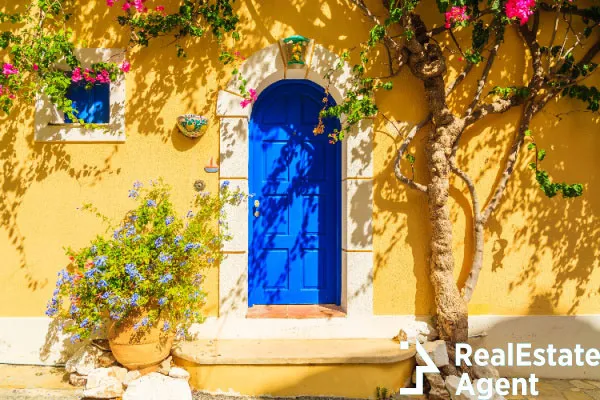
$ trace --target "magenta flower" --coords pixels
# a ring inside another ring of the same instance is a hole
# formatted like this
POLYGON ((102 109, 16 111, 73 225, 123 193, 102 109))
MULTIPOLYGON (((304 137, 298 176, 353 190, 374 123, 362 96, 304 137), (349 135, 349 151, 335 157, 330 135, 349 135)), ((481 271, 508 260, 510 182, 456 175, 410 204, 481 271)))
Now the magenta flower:
POLYGON ((253 102, 257 100, 257 93, 255 89, 252 88, 248 91, 252 101, 253 102))
POLYGON ((119 68, 123 73, 127 73, 130 71, 131 65, 127 60, 125 60, 120 64, 119 68))
POLYGON ((114 5, 116 0, 106 0, 107 6, 112 7, 114 5))
POLYGON ((467 6, 458 7, 460 6, 453 6, 450 10, 445 13, 445 28, 450 29, 454 23, 465 21, 469 21, 470 17, 467 13, 467 6))
POLYGON ((163 12, 165 9, 165 7, 161 5, 159 7, 158 5, 155 9, 155 11, 159 12, 163 12))
POLYGON ((77 82, 81 81, 83 78, 81 72, 81 68, 78 67, 73 70, 71 80, 76 83, 77 82))
POLYGON ((103 70, 96 76, 96 80, 101 83, 110 83, 110 76, 107 70, 103 70))
POLYGON ((34 71, 38 71, 39 70, 39 66, 37 64, 33 64, 33 69, 34 71))
POLYGON ((535 7, 535 0, 508 0, 505 6, 506 16, 511 19, 516 18, 520 20, 520 24, 522 25, 526 24, 529 18, 534 12, 533 8, 535 7))
POLYGON ((11 64, 7 63, 6 62, 3 66, 3 74, 7 76, 9 75, 18 74, 19 72, 19 70, 11 64))
POLYGON ((240 102, 241 108, 245 108, 257 100, 257 93, 255 89, 252 88, 248 90, 248 96, 250 96, 245 98, 240 102))
POLYGON ((130 4, 132 3, 126 2, 125 2, 122 7, 123 10, 126 11, 130 9, 132 5, 130 4))

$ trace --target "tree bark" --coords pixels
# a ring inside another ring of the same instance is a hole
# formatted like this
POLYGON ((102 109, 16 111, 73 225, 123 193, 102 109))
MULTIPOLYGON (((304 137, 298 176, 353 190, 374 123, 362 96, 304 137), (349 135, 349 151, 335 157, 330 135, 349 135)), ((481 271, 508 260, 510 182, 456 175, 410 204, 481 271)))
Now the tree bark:
POLYGON ((460 293, 454 277, 454 261, 452 243, 452 225, 448 207, 450 164, 450 157, 454 141, 464 127, 464 121, 453 114, 446 105, 446 90, 443 76, 446 70, 445 61, 440 48, 436 43, 430 43, 423 23, 416 15, 403 20, 404 26, 415 31, 415 36, 405 44, 409 52, 409 66, 413 74, 423 82, 426 97, 432 116, 434 128, 430 132, 426 146, 427 167, 430 175, 430 181, 427 187, 428 199, 428 211, 431 229, 430 247, 431 251, 430 266, 430 278, 435 294, 437 322, 440 338, 450 343, 465 342, 468 337, 468 314, 467 305, 460 293))

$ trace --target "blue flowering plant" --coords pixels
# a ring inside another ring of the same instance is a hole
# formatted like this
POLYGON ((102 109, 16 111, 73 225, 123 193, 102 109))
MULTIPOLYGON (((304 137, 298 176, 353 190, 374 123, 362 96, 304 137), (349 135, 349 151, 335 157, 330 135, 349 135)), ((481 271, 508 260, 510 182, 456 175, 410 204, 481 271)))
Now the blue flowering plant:
MULTIPOLYGON (((224 221, 226 207, 239 205, 246 197, 239 189, 233 190, 226 181, 220 188, 218 195, 197 193, 189 210, 183 217, 178 215, 169 197, 169 187, 160 180, 145 187, 137 181, 128 194, 137 205, 116 225, 109 224, 110 228, 106 235, 100 235, 91 241, 90 245, 79 250, 66 249, 71 263, 58 274, 57 286, 47 308, 47 315, 61 319, 65 331, 70 333, 73 342, 85 339, 107 325, 131 324, 135 330, 141 333, 154 327, 168 334, 184 336, 191 323, 203 321, 200 311, 206 295, 202 288, 203 271, 220 263, 223 259, 222 246, 231 236, 224 221)), ((110 222, 91 205, 87 204, 83 208, 110 222)))

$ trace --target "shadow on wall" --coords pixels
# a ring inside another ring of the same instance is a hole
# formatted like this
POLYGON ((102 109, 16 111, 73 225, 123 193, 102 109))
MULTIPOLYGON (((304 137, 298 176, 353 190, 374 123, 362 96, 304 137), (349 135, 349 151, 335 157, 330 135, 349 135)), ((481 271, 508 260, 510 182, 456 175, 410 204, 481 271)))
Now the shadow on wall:
MULTIPOLYGON (((598 338, 600 334, 600 321, 595 316, 534 315, 519 317, 471 317, 470 321, 472 334, 481 333, 485 336, 469 339, 470 344, 476 347, 483 347, 488 349, 499 348, 506 349, 507 343, 531 343, 532 349, 541 348, 546 349, 551 343, 556 349, 564 348, 573 350, 578 343, 585 349, 598 348, 598 338)), ((587 379, 596 380, 600 379, 600 370, 596 367, 585 366, 563 367, 558 366, 552 367, 547 365, 542 367, 503 367, 499 368, 501 374, 508 376, 518 376, 529 377, 533 372, 537 377, 561 379, 587 379)), ((546 295, 536 296, 530 306, 531 314, 540 309, 552 309, 553 293, 546 295)), ((558 362, 558 354, 553 359, 558 362)))

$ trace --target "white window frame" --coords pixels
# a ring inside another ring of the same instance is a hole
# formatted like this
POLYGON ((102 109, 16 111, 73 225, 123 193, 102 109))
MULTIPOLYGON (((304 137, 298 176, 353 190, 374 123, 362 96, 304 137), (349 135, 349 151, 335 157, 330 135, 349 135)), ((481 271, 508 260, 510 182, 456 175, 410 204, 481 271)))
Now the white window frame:
MULTIPOLYGON (((36 99, 35 122, 35 142, 44 142, 75 143, 102 142, 125 142, 125 109, 126 93, 125 76, 123 74, 110 83, 110 119, 108 124, 94 124, 93 128, 87 127, 78 123, 65 123, 63 113, 59 111, 46 95, 42 94, 36 99)), ((82 68, 87 68, 97 62, 112 62, 121 63, 124 59, 124 49, 87 48, 75 49, 76 55, 82 64, 82 68)), ((67 65, 61 64, 57 67, 68 70, 67 65)))

